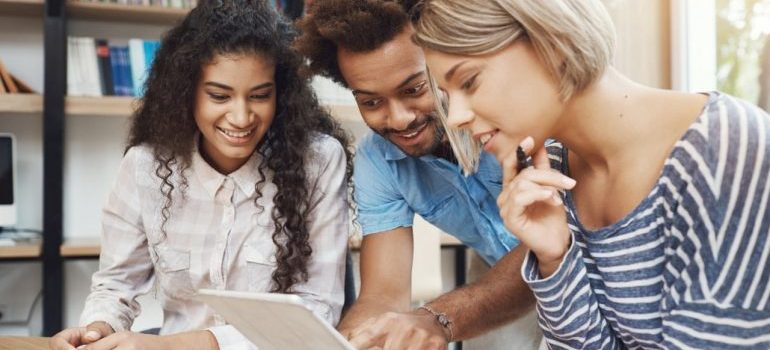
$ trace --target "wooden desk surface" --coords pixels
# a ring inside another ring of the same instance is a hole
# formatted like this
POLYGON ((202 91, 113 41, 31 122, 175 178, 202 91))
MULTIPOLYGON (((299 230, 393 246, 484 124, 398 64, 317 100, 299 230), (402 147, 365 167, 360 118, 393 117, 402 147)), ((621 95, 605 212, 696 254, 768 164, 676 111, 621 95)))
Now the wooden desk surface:
POLYGON ((0 336, 0 350, 49 350, 48 343, 49 339, 41 337, 28 337, 6 336, 0 336))

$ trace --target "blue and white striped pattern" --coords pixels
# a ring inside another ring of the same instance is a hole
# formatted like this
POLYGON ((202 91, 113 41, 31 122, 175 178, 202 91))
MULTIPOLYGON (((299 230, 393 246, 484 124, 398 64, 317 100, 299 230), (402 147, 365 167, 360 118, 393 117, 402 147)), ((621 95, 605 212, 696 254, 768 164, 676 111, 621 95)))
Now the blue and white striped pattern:
MULTIPOLYGON (((717 92, 711 93, 704 112, 676 144, 655 187, 636 209, 619 222, 596 231, 588 231, 578 222, 569 192, 565 199, 573 242, 559 269, 547 279, 540 279, 536 259, 532 253, 527 257, 522 272, 537 298, 539 321, 550 349, 770 349, 770 117, 753 105, 717 92)), ((554 165, 566 172, 565 151, 558 143, 549 148, 554 165)))

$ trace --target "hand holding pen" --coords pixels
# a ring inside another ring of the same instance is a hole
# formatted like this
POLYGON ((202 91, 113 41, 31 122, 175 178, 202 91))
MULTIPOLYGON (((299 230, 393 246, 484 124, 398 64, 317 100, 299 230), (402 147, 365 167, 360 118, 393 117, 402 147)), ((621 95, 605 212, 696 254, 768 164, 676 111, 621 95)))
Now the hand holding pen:
POLYGON ((565 211, 559 191, 572 189, 575 185, 576 181, 551 168, 546 149, 542 145, 535 150, 535 143, 532 137, 527 137, 516 150, 512 150, 503 160, 503 188, 497 200, 501 216, 507 228, 537 256, 542 277, 550 276, 561 261, 570 244, 570 235, 567 227, 565 211), (526 155, 534 150, 532 166, 528 166, 526 155))

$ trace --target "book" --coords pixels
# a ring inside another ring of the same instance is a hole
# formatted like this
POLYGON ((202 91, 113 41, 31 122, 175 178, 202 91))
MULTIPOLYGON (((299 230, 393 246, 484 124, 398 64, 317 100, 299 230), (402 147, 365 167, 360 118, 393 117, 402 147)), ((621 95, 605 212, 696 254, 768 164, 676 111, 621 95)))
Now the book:
POLYGON ((111 56, 111 60, 113 75, 113 82, 115 94, 117 96, 133 96, 134 92, 133 89, 131 69, 128 59, 128 46, 110 46, 111 56))
POLYGON ((18 93, 18 89, 15 83, 11 77, 9 72, 6 69, 1 60, 0 62, 0 79, 7 93, 18 93))
POLYGON ((129 49, 129 61, 131 68, 133 91, 133 95, 140 98, 143 94, 143 88, 146 75, 146 69, 143 40, 139 39, 130 39, 128 47, 129 49))
POLYGON ((96 52, 98 63, 98 68, 100 79, 101 92, 103 96, 114 96, 115 94, 113 79, 111 59, 110 51, 107 39, 95 39, 96 52))
POLYGON ((16 84, 19 93, 34 93, 34 91, 31 87, 21 80, 16 77, 12 74, 11 73, 11 77, 12 81, 16 84))

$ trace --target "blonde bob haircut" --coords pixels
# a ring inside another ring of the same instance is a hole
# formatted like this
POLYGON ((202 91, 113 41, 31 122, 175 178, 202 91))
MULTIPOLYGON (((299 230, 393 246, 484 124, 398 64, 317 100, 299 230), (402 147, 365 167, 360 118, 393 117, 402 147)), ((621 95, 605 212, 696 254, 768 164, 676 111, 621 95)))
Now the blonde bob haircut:
MULTIPOLYGON (((488 54, 507 47, 518 39, 523 38, 529 41, 548 71, 558 81, 560 98, 564 101, 580 92, 604 74, 613 59, 615 47, 615 37, 614 26, 601 0, 425 0, 413 9, 413 14, 416 43, 424 48, 446 53, 471 56, 488 54)), ((463 132, 448 130, 451 141, 460 143, 451 145, 467 174, 477 168, 480 146, 463 132)), ((445 109, 437 102, 440 119, 446 119, 445 109)))

